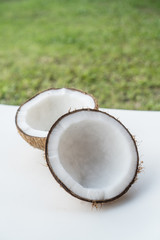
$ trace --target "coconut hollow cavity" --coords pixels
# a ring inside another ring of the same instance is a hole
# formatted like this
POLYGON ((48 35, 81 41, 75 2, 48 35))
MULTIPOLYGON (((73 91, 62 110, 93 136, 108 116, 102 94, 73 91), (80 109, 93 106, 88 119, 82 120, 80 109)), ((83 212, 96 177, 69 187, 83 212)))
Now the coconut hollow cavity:
POLYGON ((85 201, 101 203, 111 201, 123 195, 130 188, 136 177, 139 163, 139 158, 136 144, 133 137, 123 124, 107 113, 96 110, 83 109, 64 115, 54 124, 49 132, 46 143, 46 160, 51 172, 55 178, 67 192, 75 197, 85 201))
POLYGON ((33 97, 27 101, 22 105, 21 105, 17 111, 16 118, 16 125, 18 130, 20 134, 28 143, 34 147, 44 150, 46 138, 49 130, 52 125, 56 122, 58 118, 65 114, 69 112, 77 109, 90 108, 97 109, 98 107, 97 101, 90 95, 84 92, 74 89, 64 88, 59 89, 49 89, 45 91, 41 92, 33 97))

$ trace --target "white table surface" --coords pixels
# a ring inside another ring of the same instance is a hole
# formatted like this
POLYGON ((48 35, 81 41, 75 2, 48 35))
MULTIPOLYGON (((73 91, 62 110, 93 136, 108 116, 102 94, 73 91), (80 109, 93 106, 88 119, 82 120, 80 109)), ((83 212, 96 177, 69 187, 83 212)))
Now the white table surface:
POLYGON ((46 165, 43 152, 35 149, 28 145, 18 134, 14 123, 15 113, 18 107, 10 106, 0 105, 0 164, 0 240, 59 240, 63 239, 76 240, 89 239, 112 240, 160 240, 160 136, 160 112, 152 112, 117 110, 105 110, 116 117, 125 124, 136 138, 139 146, 140 159, 144 162, 144 170, 139 176, 138 180, 125 195, 115 202, 103 205, 102 208, 92 208, 90 203, 83 202, 73 197, 64 191, 54 179, 46 165))

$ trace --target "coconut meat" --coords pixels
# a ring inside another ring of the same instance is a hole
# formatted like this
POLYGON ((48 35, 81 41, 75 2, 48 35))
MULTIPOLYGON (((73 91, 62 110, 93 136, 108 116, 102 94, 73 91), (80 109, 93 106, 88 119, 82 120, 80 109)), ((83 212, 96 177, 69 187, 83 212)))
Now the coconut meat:
POLYGON ((20 109, 17 116, 17 121, 18 125, 22 130, 22 131, 31 136, 40 137, 46 137, 50 128, 57 119, 69 111, 72 111, 76 109, 89 108, 95 108, 95 103, 93 98, 89 95, 85 94, 85 93, 70 89, 63 88, 61 89, 52 89, 43 92, 33 98, 29 101, 24 104, 20 109))
POLYGON ((69 191, 82 198, 94 201, 101 201, 114 198, 122 193, 127 188, 134 178, 137 167, 137 152, 135 144, 131 136, 124 126, 110 116, 98 111, 87 111, 83 110, 69 115, 61 119, 56 125, 50 133, 48 137, 47 148, 47 160, 51 170, 56 177, 69 191))

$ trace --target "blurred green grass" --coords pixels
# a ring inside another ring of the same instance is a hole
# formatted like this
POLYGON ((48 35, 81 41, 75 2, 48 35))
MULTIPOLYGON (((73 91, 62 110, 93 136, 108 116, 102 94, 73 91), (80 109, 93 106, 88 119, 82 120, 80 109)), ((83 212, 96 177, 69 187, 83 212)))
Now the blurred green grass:
POLYGON ((101 107, 130 109, 160 110, 160 0, 57 0, 0 0, 0 103, 11 104, 20 104, 39 91, 52 87, 72 87, 81 89, 87 91, 95 96, 98 100, 101 107))

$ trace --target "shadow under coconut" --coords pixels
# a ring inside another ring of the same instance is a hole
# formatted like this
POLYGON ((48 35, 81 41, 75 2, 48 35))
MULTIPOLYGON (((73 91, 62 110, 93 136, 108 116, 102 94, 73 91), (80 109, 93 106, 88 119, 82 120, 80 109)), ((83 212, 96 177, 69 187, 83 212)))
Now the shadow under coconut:
POLYGON ((130 203, 132 201, 138 201, 140 197, 141 198, 145 196, 146 199, 146 194, 147 196, 151 188, 153 188, 154 184, 156 180, 153 175, 152 178, 146 177, 143 171, 138 177, 138 179, 141 175, 141 178, 136 180, 136 181, 132 187, 130 187, 134 189, 129 189, 127 193, 124 194, 124 195, 117 199, 112 202, 104 203, 101 208, 103 210, 108 210, 108 209, 117 207, 121 205, 122 207, 122 205, 130 203))
MULTIPOLYGON (((115 208, 116 207, 123 206, 123 205, 128 203, 134 200, 139 194, 137 196, 137 191, 128 191, 128 192, 119 198, 112 201, 113 202, 100 203, 90 203, 82 201, 81 202, 81 206, 85 207, 87 210, 90 205, 91 204, 91 210, 96 211, 101 211, 99 212, 103 211, 107 210, 107 211, 115 208)), ((138 192, 140 192, 139 190, 138 192)))
POLYGON ((106 203, 102 204, 102 205, 101 209, 104 210, 108 210, 108 209, 117 207, 121 205, 121 206, 128 203, 133 200, 136 196, 136 193, 134 192, 129 192, 127 193, 121 197, 111 202, 106 203))

